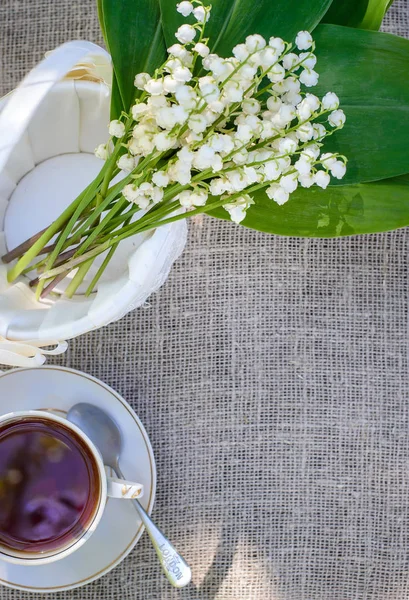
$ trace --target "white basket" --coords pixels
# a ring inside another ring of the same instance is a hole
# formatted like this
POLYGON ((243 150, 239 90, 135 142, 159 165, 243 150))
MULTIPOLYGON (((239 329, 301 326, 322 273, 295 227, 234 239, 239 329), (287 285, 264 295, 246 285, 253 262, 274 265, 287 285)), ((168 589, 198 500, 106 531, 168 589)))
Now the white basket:
MULTIPOLYGON (((88 42, 73 41, 60 46, 32 71, 14 92, 0 103, 0 249, 2 255, 50 223, 96 174, 102 165, 93 155, 94 147, 106 140, 109 117, 110 88, 107 82, 111 75, 110 56, 101 48, 88 42), (85 79, 73 76, 72 68, 77 68, 78 77, 86 75, 85 79)), ((97 292, 90 298, 78 294, 72 299, 62 298, 52 301, 38 302, 24 277, 12 286, 7 283, 6 265, 0 264, 0 363, 15 366, 35 366, 43 363, 48 351, 41 348, 53 344, 57 346, 51 353, 63 352, 67 345, 58 341, 75 337, 116 320, 143 303, 149 295, 163 284, 173 263, 183 250, 186 242, 186 224, 180 221, 128 239, 120 245, 112 263, 99 284, 97 292)))

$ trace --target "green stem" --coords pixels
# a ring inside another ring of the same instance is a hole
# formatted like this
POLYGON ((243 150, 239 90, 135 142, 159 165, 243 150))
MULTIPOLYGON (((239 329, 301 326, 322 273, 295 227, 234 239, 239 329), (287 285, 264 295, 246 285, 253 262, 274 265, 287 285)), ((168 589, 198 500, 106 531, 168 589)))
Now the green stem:
POLYGON ((125 124, 125 132, 123 136, 116 141, 113 152, 106 162, 106 170, 104 178, 102 182, 100 193, 103 200, 105 198, 108 190, 109 185, 114 175, 114 171, 119 172, 117 165, 117 160, 122 148, 122 146, 126 139, 128 135, 130 129, 132 125, 133 119, 129 116, 125 124))
POLYGON ((83 199, 91 188, 92 184, 90 185, 76 198, 54 222, 41 236, 26 253, 22 256, 14 267, 8 271, 7 279, 11 283, 24 271, 32 261, 41 251, 44 246, 51 240, 53 236, 61 230, 76 210, 81 203, 83 199))
POLYGON ((231 202, 243 195, 243 193, 251 193, 263 188, 267 188, 269 184, 261 183, 253 186, 247 189, 232 195, 228 199, 224 198, 207 204, 203 207, 199 207, 191 211, 179 214, 169 218, 149 223, 142 227, 137 227, 140 223, 139 221, 123 231, 117 236, 115 238, 111 243, 115 243, 133 235, 173 222, 180 220, 199 214, 208 212, 227 203, 231 202))
POLYGON ((112 217, 113 217, 127 205, 128 201, 124 197, 118 199, 116 203, 112 209, 108 212, 99 224, 95 227, 93 231, 82 244, 77 251, 76 255, 82 254, 84 252, 90 247, 93 242, 102 231, 110 222, 112 217))
MULTIPOLYGON (((162 208, 162 210, 155 212, 151 214, 150 218, 143 218, 137 221, 138 226, 144 226, 150 223, 163 223, 159 219, 173 212, 178 208, 180 208, 180 205, 178 201, 176 201, 162 208)), ((136 223, 133 223, 120 229, 117 233, 118 236, 128 232, 133 232, 137 233, 136 229, 136 223)), ((112 239, 112 235, 107 233, 101 240, 102 244, 112 239)), ((190 212, 186 215, 189 216, 190 212)))
POLYGON ((106 197, 95 209, 90 215, 78 231, 77 233, 82 235, 98 219, 102 212, 106 210, 111 202, 120 194, 124 186, 132 181, 139 172, 144 171, 151 160, 156 160, 157 157, 153 153, 147 157, 137 166, 135 170, 130 173, 124 178, 116 184, 110 188, 108 190, 106 197))
MULTIPOLYGON (((131 175, 129 175, 116 185, 112 187, 112 191, 108 193, 105 199, 100 202, 100 203, 93 211, 78 231, 77 234, 82 236, 91 226, 107 208, 111 201, 116 197, 120 190, 118 188, 119 184, 121 184, 121 189, 125 185, 131 181, 131 175)), ((117 206, 115 202, 114 207, 117 206)))
MULTIPOLYGON (((225 198, 198 208, 188 212, 171 217, 149 225, 138 230, 137 233, 140 233, 144 231, 189 217, 199 214, 206 213, 215 208, 217 208, 233 201, 243 195, 243 193, 249 194, 263 188, 268 187, 268 184, 260 183, 240 192, 235 193, 227 199, 225 198)), ((124 237, 118 236, 118 240, 120 241, 129 235, 124 236, 124 237)))
MULTIPOLYGON (((90 247, 92 243, 97 237, 106 227, 117 212, 123 209, 129 202, 124 198, 119 198, 101 222, 97 226, 92 233, 78 249, 76 254, 79 255, 83 253, 86 249, 90 247)), ((144 160, 140 166, 129 175, 130 179, 134 179, 138 169, 141 170, 144 168, 144 173, 139 176, 146 178, 145 174, 155 167, 158 161, 161 159, 162 153, 158 155, 153 155, 152 158, 148 157, 149 159, 145 165, 146 168, 143 167, 144 160)), ((83 229, 88 228, 94 218, 95 221, 95 212, 84 224, 83 229)), ((122 186, 119 187, 115 187, 115 193, 122 190, 124 186, 124 182, 127 178, 118 183, 122 186)), ((112 192, 108 196, 110 199, 112 196, 112 192)))
MULTIPOLYGON (((207 18, 208 12, 205 8, 205 15, 204 19, 201 24, 202 26, 200 30, 200 34, 199 36, 198 43, 200 43, 203 41, 205 29, 207 21, 207 18)), ((193 74, 195 67, 198 55, 199 54, 195 53, 191 70, 193 74)))
MULTIPOLYGON (((77 200, 68 207, 70 217, 65 227, 59 236, 54 249, 49 256, 45 265, 45 270, 51 270, 59 254, 63 248, 70 234, 75 227, 79 218, 96 195, 97 197, 97 205, 99 200, 97 190, 100 185, 102 185, 99 195, 103 196, 102 192, 107 189, 113 172, 116 167, 116 159, 121 147, 121 140, 118 140, 111 155, 104 165, 97 177, 86 189, 77 200)), ((29 263, 37 254, 32 255, 31 250, 21 259, 23 262, 23 269, 27 267, 29 263)), ((36 293, 37 300, 40 296, 44 288, 44 281, 40 280, 36 293)), ((50 235, 50 230, 52 231, 55 225, 54 223, 46 233, 48 237, 47 242, 51 239, 55 232, 50 235)), ((85 227, 83 226, 76 230, 76 236, 80 236, 85 227)), ((101 202, 99 206, 105 203, 101 202)), ((20 274, 22 269, 20 268, 20 274)))
POLYGON ((110 243, 104 243, 97 246, 87 252, 83 255, 79 257, 72 259, 60 266, 52 269, 39 276, 40 281, 43 281, 59 275, 64 272, 70 272, 71 270, 90 258, 95 257, 102 253, 113 245, 114 242, 110 243))
MULTIPOLYGON (((93 291, 100 278, 104 272, 106 268, 113 256, 118 246, 118 243, 112 246, 100 267, 92 280, 85 293, 85 296, 88 297, 93 291)), ((132 217, 132 213, 130 216, 128 211, 125 216, 125 225, 129 223, 132 217)), ((79 284, 83 279, 89 269, 85 269, 83 274, 77 276, 82 278, 79 284)), ((96 258, 92 258, 84 264, 90 263, 90 266, 96 258)), ((78 272, 81 270, 82 264, 78 272)))
MULTIPOLYGON (((197 214, 202 214, 221 206, 226 203, 226 198, 211 203, 188 212, 179 214, 159 221, 148 223, 141 227, 139 221, 129 228, 125 227, 120 234, 114 237, 111 236, 108 240, 90 250, 81 256, 75 258, 68 261, 64 264, 47 272, 40 276, 40 279, 45 280, 60 274, 65 271, 69 271, 91 258, 96 256, 127 238, 134 235, 157 227, 193 216, 197 214)), ((264 182, 253 186, 247 189, 245 193, 251 193, 267 186, 264 182)), ((232 202, 243 194, 243 190, 229 197, 228 202, 232 202)))
POLYGON ((77 271, 77 272, 67 288, 65 292, 65 297, 72 298, 81 283, 92 265, 95 259, 96 258, 91 258, 81 264, 77 271))
MULTIPOLYGON (((90 296, 106 268, 117 248, 119 243, 112 246, 104 260, 90 284, 85 293, 86 297, 90 296)), ((93 258, 89 260, 94 260, 93 258)))
MULTIPOLYGON (((51 269, 58 257, 63 246, 84 209, 92 202, 95 196, 95 191, 94 186, 90 186, 78 204, 77 204, 75 209, 67 224, 60 234, 55 247, 47 259, 45 266, 45 270, 47 271, 51 269)), ((44 287, 44 283, 40 278, 40 281, 36 291, 36 298, 39 299, 44 287)))
POLYGON ((129 219, 130 220, 133 216, 135 214, 140 211, 139 207, 132 205, 130 209, 126 212, 113 219, 110 222, 108 226, 106 226, 102 233, 105 236, 113 231, 123 223, 129 219))

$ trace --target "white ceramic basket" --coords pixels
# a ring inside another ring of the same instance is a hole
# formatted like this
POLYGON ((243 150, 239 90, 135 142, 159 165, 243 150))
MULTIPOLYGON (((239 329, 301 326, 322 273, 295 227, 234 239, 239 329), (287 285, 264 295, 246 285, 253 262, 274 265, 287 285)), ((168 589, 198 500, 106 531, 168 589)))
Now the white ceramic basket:
MULTIPOLYGON (((95 147, 106 140, 109 112, 111 67, 109 55, 101 48, 88 42, 76 41, 64 44, 51 53, 31 72, 14 92, 0 102, 0 250, 1 256, 52 222, 98 172, 102 164, 93 154, 95 147)), ((180 221, 128 239, 120 245, 95 294, 89 299, 79 293, 71 300, 66 298, 37 302, 26 278, 11 286, 7 283, 6 266, 0 263, 0 363, 15 366, 35 366, 44 362, 46 353, 63 353, 67 344, 61 342, 115 321, 131 310, 143 304, 149 295, 163 284, 175 259, 181 254, 186 242, 186 224, 180 221), (56 345, 51 351, 43 348, 56 345)), ((100 263, 96 262, 95 268, 87 275, 90 279, 100 263)))

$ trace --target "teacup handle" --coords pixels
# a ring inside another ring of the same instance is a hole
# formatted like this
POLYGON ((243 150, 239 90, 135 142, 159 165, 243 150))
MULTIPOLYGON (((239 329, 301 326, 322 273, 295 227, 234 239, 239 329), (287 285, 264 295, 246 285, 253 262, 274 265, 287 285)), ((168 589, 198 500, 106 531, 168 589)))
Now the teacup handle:
POLYGON ((107 477, 107 493, 108 497, 114 498, 125 499, 138 499, 142 497, 144 488, 142 484, 137 483, 113 477, 107 477))

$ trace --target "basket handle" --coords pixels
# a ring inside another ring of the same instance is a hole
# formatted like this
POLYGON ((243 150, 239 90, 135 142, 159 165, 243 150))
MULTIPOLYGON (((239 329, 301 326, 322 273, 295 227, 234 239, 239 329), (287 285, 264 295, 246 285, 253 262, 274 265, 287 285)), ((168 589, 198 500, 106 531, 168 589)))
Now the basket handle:
POLYGON ((0 173, 6 164, 15 146, 23 135, 35 111, 53 86, 60 80, 80 61, 90 56, 102 56, 110 61, 109 53, 97 45, 87 41, 70 41, 58 47, 41 62, 32 69, 11 95, 0 115, 0 173))

